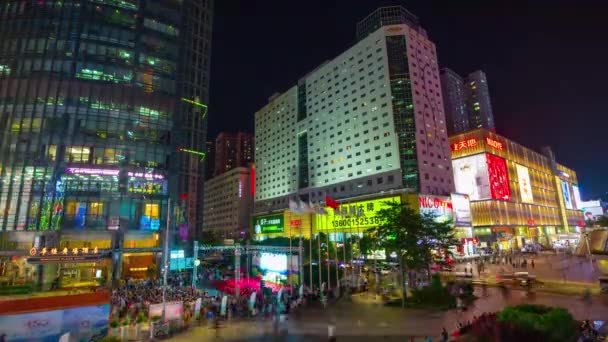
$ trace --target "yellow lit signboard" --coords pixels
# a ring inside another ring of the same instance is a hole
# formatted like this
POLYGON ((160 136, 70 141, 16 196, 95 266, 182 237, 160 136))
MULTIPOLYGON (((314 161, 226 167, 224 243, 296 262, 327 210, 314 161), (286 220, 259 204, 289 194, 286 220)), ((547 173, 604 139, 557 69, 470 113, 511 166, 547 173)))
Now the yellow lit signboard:
POLYGON ((317 215, 318 219, 317 226, 319 230, 362 230, 379 226, 381 223, 380 217, 376 216, 381 209, 388 208, 387 202, 402 203, 399 196, 389 197, 371 200, 346 203, 340 204, 339 208, 335 210, 326 206, 327 215, 317 215))

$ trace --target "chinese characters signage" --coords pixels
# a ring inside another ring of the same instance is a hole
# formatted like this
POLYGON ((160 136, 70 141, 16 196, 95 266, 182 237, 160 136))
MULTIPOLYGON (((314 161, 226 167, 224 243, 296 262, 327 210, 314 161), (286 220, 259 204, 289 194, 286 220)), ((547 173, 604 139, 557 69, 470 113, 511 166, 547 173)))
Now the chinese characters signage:
POLYGON ((318 230, 339 229, 361 229, 361 230, 369 228, 376 227, 382 223, 377 214, 381 209, 387 208, 386 202, 402 203, 399 196, 385 198, 341 204, 338 209, 333 209, 329 207, 324 208, 328 215, 318 215, 315 221, 318 230))
POLYGON ((284 218, 282 213, 277 215, 272 215, 268 216, 256 217, 253 220, 253 225, 255 234, 268 233, 279 233, 284 231, 284 218))
MULTIPOLYGON (((478 141, 474 138, 469 138, 456 142, 451 145, 451 148, 453 152, 478 146, 478 141)), ((498 150, 504 151, 504 145, 503 143, 489 137, 486 137, 486 145, 498 150)))
POLYGON ((464 149, 475 147, 477 146, 477 140, 473 138, 465 140, 463 140, 452 144, 452 151, 458 151, 464 149))
POLYGON ((87 247, 77 248, 53 248, 45 247, 38 249, 34 247, 30 251, 30 256, 26 261, 31 264, 36 264, 58 262, 85 262, 94 261, 102 259, 105 255, 99 251, 98 247, 91 248, 87 247))

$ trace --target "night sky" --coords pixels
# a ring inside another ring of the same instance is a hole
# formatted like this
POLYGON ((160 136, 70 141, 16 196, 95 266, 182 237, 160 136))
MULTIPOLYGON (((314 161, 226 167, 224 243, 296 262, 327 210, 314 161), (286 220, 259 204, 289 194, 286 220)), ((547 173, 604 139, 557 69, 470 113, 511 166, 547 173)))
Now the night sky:
POLYGON ((603 195, 608 191, 608 181, 602 177, 607 169, 608 125, 608 32, 603 1, 546 1, 542 0, 516 1, 421 0, 417 1, 325 0, 216 0, 212 49, 209 141, 221 131, 253 131, 255 111, 261 108, 273 93, 285 91, 299 79, 324 61, 333 58, 355 43, 355 24, 378 7, 400 4, 418 16, 438 50, 440 66, 446 66, 463 75, 480 68, 487 73, 496 124, 498 133, 538 151, 541 145, 551 145, 559 162, 577 171, 581 186, 583 199, 603 195))

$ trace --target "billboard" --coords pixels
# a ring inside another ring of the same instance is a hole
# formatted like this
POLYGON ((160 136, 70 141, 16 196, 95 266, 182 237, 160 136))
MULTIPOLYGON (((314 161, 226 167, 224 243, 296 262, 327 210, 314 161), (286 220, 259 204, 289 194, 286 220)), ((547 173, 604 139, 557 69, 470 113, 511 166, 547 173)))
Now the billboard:
POLYGON ((452 206, 454 221, 455 226, 460 227, 471 227, 472 222, 470 205, 469 196, 465 194, 456 194, 451 194, 452 206))
POLYGON ((583 209, 582 203, 584 202, 581 200, 580 191, 578 185, 572 184, 572 191, 574 199, 574 204, 575 202, 576 209, 583 209))
POLYGON ((450 198, 446 196, 439 196, 418 194, 418 204, 420 212, 423 215, 427 214, 433 216, 437 222, 442 222, 451 221, 453 216, 452 204, 450 198))
POLYGON ((533 195, 529 176, 529 172, 528 168, 518 164, 516 164, 516 168, 521 199, 523 203, 533 203, 533 195))
MULTIPOLYGON (((167 320, 179 319, 183 317, 183 302, 166 302, 165 305, 165 316, 167 320)), ((149 307, 149 311, 148 315, 150 318, 155 317, 162 317, 163 304, 151 304, 149 307)))
POLYGON ((491 198, 490 186, 489 182, 488 169, 485 154, 479 154, 471 156, 455 159, 452 162, 454 177, 455 189, 457 193, 465 194, 468 195, 470 200, 479 200, 491 198))
POLYGON ((570 191, 568 182, 561 180, 562 191, 565 205, 566 209, 573 209, 572 199, 570 191))
POLYGON ((42 342, 57 342, 63 334, 70 332, 71 341, 87 341, 96 340, 107 335, 108 331, 110 308, 109 303, 104 305, 88 306, 68 309, 37 312, 13 315, 0 315, 0 336, 5 335, 6 341, 15 342, 35 341, 42 342))
POLYGON ((487 166, 488 170, 490 190, 492 199, 509 200, 511 199, 511 192, 509 183, 507 166, 505 159, 491 154, 486 153, 487 166))
POLYGON ((284 231, 284 219, 283 214, 276 214, 278 215, 273 215, 257 217, 254 217, 253 221, 253 225, 255 234, 276 233, 280 233, 284 231))
POLYGON ((401 198, 398 196, 384 198, 340 204, 339 208, 335 210, 329 207, 324 208, 328 215, 319 215, 319 222, 317 226, 317 230, 340 229, 363 229, 377 227, 381 222, 377 214, 380 210, 387 207, 386 202, 401 203, 401 198))
POLYGON ((287 265, 287 254, 262 253, 261 252, 260 259, 260 269, 267 271, 282 273, 286 272, 288 268, 287 265))

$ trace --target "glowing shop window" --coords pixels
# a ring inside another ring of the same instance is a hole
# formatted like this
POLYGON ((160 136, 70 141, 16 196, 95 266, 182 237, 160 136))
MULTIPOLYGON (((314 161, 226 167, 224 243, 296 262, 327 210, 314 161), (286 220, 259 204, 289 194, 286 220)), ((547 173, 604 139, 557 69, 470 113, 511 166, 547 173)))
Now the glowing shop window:
POLYGON ((66 204, 65 208, 65 212, 67 216, 75 216, 78 210, 79 207, 80 209, 80 203, 76 201, 67 201, 66 204))
POLYGON ((91 202, 89 205, 89 215, 94 216, 102 216, 103 212, 103 203, 101 202, 91 202))
POLYGON ((159 210, 159 204, 145 204, 144 209, 144 216, 148 216, 151 219, 157 219, 160 217, 159 210))

